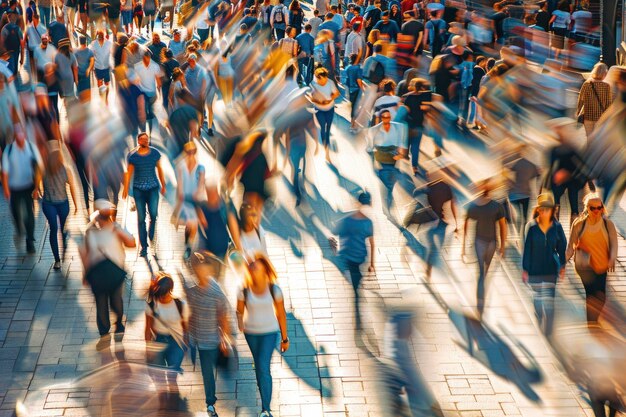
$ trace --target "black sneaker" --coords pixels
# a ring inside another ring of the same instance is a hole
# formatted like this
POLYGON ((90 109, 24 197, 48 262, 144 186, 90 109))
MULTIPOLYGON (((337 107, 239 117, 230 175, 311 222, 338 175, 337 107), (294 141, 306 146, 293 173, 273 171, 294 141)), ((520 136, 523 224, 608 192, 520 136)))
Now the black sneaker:
POLYGON ((212 128, 208 128, 207 131, 207 135, 210 136, 214 136, 214 133, 212 128))
POLYGON ((61 262, 59 261, 55 261, 53 267, 54 270, 60 270, 61 268, 61 262))
POLYGON ((188 260, 190 258, 191 254, 191 247, 187 246, 185 250, 183 258, 185 259, 183 260, 188 260))
POLYGON ((125 332, 125 326, 121 323, 120 323, 116 325, 116 326, 115 334, 120 334, 125 332))
POLYGON ((147 250, 146 248, 142 248, 139 254, 140 257, 145 257, 143 258, 147 257, 147 250))

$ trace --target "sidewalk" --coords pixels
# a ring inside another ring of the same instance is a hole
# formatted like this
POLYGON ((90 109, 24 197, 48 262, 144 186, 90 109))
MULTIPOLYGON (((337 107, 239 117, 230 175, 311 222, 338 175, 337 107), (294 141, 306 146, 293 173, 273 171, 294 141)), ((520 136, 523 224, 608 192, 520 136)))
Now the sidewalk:
MULTIPOLYGON (((380 409, 380 379, 373 359, 355 345, 351 285, 336 267, 324 233, 340 215, 354 207, 354 191, 358 186, 372 191, 374 206, 370 212, 375 224, 376 250, 376 272, 364 278, 364 313, 369 330, 375 331, 379 343, 384 341, 381 297, 387 304, 404 301, 416 308, 418 333, 413 337, 413 348, 422 376, 448 416, 467 417, 526 416, 592 416, 583 394, 568 380, 535 326, 528 293, 519 280, 519 255, 511 246, 503 263, 493 261, 485 318, 482 326, 468 318, 474 307, 476 265, 460 261, 460 241, 450 235, 440 253, 443 260, 434 270, 431 282, 425 282, 423 261, 424 229, 416 235, 400 233, 381 212, 378 185, 361 141, 347 134, 347 124, 337 116, 333 137, 337 142, 336 171, 331 170, 321 156, 307 155, 308 196, 298 209, 283 177, 276 179, 278 200, 264 212, 271 258, 277 270, 286 301, 291 348, 285 355, 274 354, 273 363, 275 416, 356 416, 390 416, 388 410, 380 409)), ((2 200, 0 226, 5 232, 0 241, 0 369, 8 370, 0 381, 0 417, 11 416, 16 400, 25 400, 33 416, 83 416, 90 398, 74 391, 39 391, 47 386, 82 375, 110 361, 115 350, 96 351, 95 307, 90 289, 82 286, 82 270, 75 242, 71 242, 62 271, 53 271, 44 216, 36 216, 38 254, 27 257, 23 247, 13 247, 12 227, 6 201, 2 200)), ((127 251, 127 268, 130 274, 126 289, 127 332, 123 343, 128 359, 139 359, 143 351, 145 295, 150 276, 148 266, 135 249, 127 251)), ((218 410, 221 416, 254 416, 260 408, 250 353, 241 334, 237 340, 241 367, 235 381, 218 378, 218 410)), ((169 224, 170 206, 164 203, 160 207, 157 254, 160 266, 168 272, 182 269, 182 234, 169 224)), ((191 412, 204 415, 204 397, 199 366, 184 360, 185 373, 179 380, 182 396, 187 398, 191 412)), ((610 298, 626 303, 626 241, 620 237, 620 267, 610 278, 610 298)), ((568 268, 567 281, 559 285, 559 292, 581 312, 583 305, 575 272, 568 268)), ((466 157, 459 146, 449 144, 457 163, 471 176, 480 174, 481 161, 466 157)), ((121 201, 118 220, 136 235, 136 216, 121 201)), ((69 227, 74 238, 86 227, 83 217, 70 217, 69 227)), ((395 194, 399 216, 410 196, 398 186, 395 194)), ((229 298, 234 305, 237 281, 230 275, 225 279, 229 298)), ((614 220, 626 225, 626 199, 614 220)))

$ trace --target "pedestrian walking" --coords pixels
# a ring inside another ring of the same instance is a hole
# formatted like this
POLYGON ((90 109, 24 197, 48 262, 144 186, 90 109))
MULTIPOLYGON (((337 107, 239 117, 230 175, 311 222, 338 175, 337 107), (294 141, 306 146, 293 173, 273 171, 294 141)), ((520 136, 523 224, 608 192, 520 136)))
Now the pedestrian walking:
POLYGON ((116 325, 115 334, 125 333, 125 327, 123 323, 123 286, 126 275, 124 267, 125 257, 124 247, 133 248, 136 244, 133 235, 123 229, 115 222, 116 212, 116 206, 104 199, 97 199, 94 203, 93 219, 88 225, 85 233, 84 242, 79 251, 84 269, 84 284, 90 286, 95 298, 97 327, 101 337, 108 335, 110 328, 109 306, 116 315, 116 325))
POLYGON ((184 287, 190 311, 189 322, 189 339, 191 359, 195 363, 196 349, 199 357, 208 417, 218 417, 215 405, 217 401, 216 392, 216 367, 219 353, 222 342, 231 343, 230 312, 230 306, 226 297, 220 286, 215 279, 218 275, 214 256, 208 252, 203 251, 192 254, 191 259, 191 265, 196 278, 195 282, 184 279, 184 287))
POLYGON ((522 263, 522 277, 524 282, 529 284, 533 291, 533 300, 536 316, 540 326, 547 337, 552 335, 554 319, 554 302, 557 280, 564 277, 566 262, 565 253, 567 242, 562 226, 556 219, 556 206, 552 194, 548 192, 539 195, 537 199, 537 205, 533 213, 533 219, 526 225, 522 263))
POLYGON ((613 94, 610 85, 604 81, 608 71, 606 64, 599 62, 593 68, 590 78, 584 82, 579 93, 577 105, 577 114, 580 121, 582 119, 586 134, 588 139, 595 127, 596 123, 613 102, 613 94))
POLYGON ((507 231, 504 208, 501 204, 491 199, 490 194, 492 190, 492 186, 489 180, 485 180, 478 186, 481 193, 476 199, 471 202, 468 208, 464 225, 464 230, 462 250, 461 258, 465 257, 466 242, 468 234, 469 221, 472 220, 476 222, 476 229, 473 243, 476 256, 478 263, 479 272, 477 286, 477 311, 480 319, 483 313, 486 297, 486 289, 487 285, 486 280, 490 265, 496 250, 497 243, 496 230, 496 225, 498 226, 500 235, 500 242, 499 253, 502 258, 504 255, 507 235, 507 231))
MULTIPOLYGON (((341 95, 334 81, 329 79, 329 72, 323 67, 315 70, 315 79, 310 83, 311 93, 311 100, 315 106, 316 112, 316 117, 320 126, 320 141, 324 147, 326 160, 328 163, 332 163, 330 157, 330 144, 331 128, 334 117, 335 109, 335 100, 341 95)), ((319 145, 316 148, 316 154, 318 149, 319 145)))
POLYGON ((166 186, 163 171, 161 167, 161 154, 157 149, 150 146, 150 137, 144 132, 139 134, 137 138, 138 146, 129 153, 127 160, 127 170, 124 181, 123 199, 127 199, 130 189, 130 182, 133 178, 133 196, 136 204, 139 239, 141 247, 140 256, 147 257, 148 239, 153 246, 158 212, 159 192, 165 196, 166 186), (146 211, 150 216, 150 227, 146 230, 146 211))
POLYGON ((589 324, 596 324, 605 304, 606 296, 606 287, 607 273, 614 271, 618 250, 617 233, 614 223, 606 217, 606 211, 602 200, 597 193, 589 193, 584 200, 584 210, 580 217, 572 224, 566 256, 568 260, 574 257, 575 263, 575 269, 585 288, 587 320, 589 324))
POLYGON ((355 327, 357 331, 362 329, 362 323, 359 305, 360 307, 359 289, 362 278, 361 267, 365 262, 367 258, 367 246, 366 242, 369 242, 370 250, 370 260, 368 268, 368 272, 375 272, 375 245, 372 220, 363 212, 362 207, 371 205, 371 195, 367 192, 361 192, 358 197, 359 207, 352 213, 344 218, 338 223, 334 232, 339 238, 339 243, 333 238, 328 239, 333 249, 338 250, 338 253, 343 262, 346 269, 348 269, 354 293, 355 327))
POLYGON ((528 222, 528 213, 530 202, 531 189, 533 188, 533 180, 537 180, 540 174, 537 166, 529 160, 526 154, 527 145, 523 144, 518 147, 517 152, 519 158, 511 163, 508 168, 512 175, 510 179, 508 194, 508 198, 512 206, 516 209, 518 221, 516 222, 515 226, 521 235, 522 229, 528 222))
POLYGON ((380 112, 381 123, 371 128, 369 133, 368 142, 368 151, 374 153, 375 167, 377 175, 382 183, 381 192, 384 200, 383 209, 389 218, 394 219, 390 212, 393 201, 393 189, 397 181, 399 171, 396 165, 397 161, 405 157, 407 148, 407 138, 406 130, 402 124, 391 121, 392 117, 389 109, 385 109, 380 112))
POLYGON ((198 218, 196 212, 196 207, 199 201, 205 198, 205 169, 203 165, 199 164, 196 156, 197 152, 197 148, 194 141, 190 141, 185 144, 183 148, 185 157, 179 163, 176 168, 177 186, 177 200, 175 209, 173 215, 176 224, 181 224, 185 226, 185 246, 184 259, 189 259, 191 252, 191 246, 195 239, 198 226, 198 218))
POLYGON ((240 208, 239 237, 239 244, 238 248, 249 262, 253 261, 258 254, 267 255, 266 232, 260 224, 261 220, 257 211, 253 205, 244 202, 240 208))
POLYGON ((173 296, 174 282, 169 274, 162 272, 152 280, 149 290, 145 314, 145 338, 146 342, 154 341, 163 346, 158 352, 154 352, 149 359, 150 364, 166 367, 171 371, 166 374, 167 381, 156 381, 160 383, 165 383, 168 391, 178 393, 177 376, 182 370, 181 366, 188 343, 187 331, 189 316, 189 308, 186 302, 173 296))
POLYGON ((58 271, 61 267, 61 258, 59 253, 58 236, 59 230, 62 236, 63 250, 64 255, 67 248, 68 231, 65 228, 66 221, 70 212, 70 208, 66 186, 69 185, 71 195, 74 207, 74 216, 78 211, 78 202, 72 177, 71 170, 65 165, 58 141, 51 141, 51 149, 49 150, 46 170, 43 176, 43 187, 42 210, 48 222, 49 228, 49 239, 50 245, 54 258, 54 263, 53 268, 58 271))
POLYGON ((282 290, 276 283, 277 277, 276 272, 267 257, 258 253, 249 265, 245 281, 237 296, 237 315, 239 330, 243 332, 253 357, 256 379, 261 398, 261 412, 258 417, 271 417, 272 380, 271 369, 271 359, 273 352, 276 348, 277 339, 280 333, 280 349, 283 354, 289 349, 290 341, 288 336, 286 314, 282 290))
POLYGON ((21 124, 14 124, 14 142, 6 147, 2 156, 2 183, 4 196, 9 202, 14 223, 17 240, 26 234, 26 249, 29 254, 35 253, 34 225, 35 225, 33 196, 35 191, 39 189, 43 167, 42 159, 37 147, 27 140, 24 128, 21 124))

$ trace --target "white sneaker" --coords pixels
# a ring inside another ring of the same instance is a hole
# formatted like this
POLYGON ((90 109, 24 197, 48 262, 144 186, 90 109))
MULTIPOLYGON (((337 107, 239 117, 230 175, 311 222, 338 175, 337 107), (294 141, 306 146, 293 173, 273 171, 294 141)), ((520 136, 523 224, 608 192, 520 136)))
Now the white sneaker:
POLYGON ((214 406, 212 405, 208 406, 207 407, 207 413, 209 417, 218 417, 218 415, 216 411, 214 406))
POLYGON ((262 411, 259 415, 259 417, 273 417, 271 413, 268 411, 262 411))

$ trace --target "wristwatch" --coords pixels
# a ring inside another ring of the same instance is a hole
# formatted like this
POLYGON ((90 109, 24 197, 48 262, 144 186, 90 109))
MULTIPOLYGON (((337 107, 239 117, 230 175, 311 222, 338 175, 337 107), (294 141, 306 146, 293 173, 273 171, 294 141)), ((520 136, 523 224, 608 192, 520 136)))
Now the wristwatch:
POLYGON ((288 337, 284 339, 282 341, 283 344, 289 343, 289 339, 288 337))

